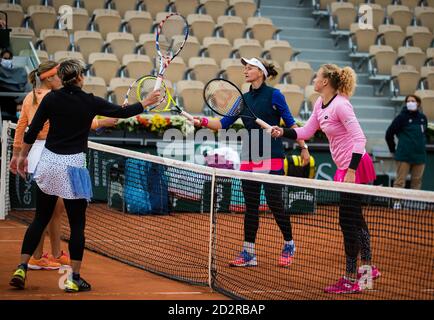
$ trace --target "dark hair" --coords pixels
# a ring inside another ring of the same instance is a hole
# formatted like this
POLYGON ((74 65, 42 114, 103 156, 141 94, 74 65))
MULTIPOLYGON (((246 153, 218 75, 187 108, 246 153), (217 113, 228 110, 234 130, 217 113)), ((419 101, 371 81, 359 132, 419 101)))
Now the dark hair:
POLYGON ((10 57, 11 60, 13 57, 13 53, 8 49, 3 49, 0 54, 0 56, 3 60, 3 55, 7 53, 9 53, 10 57))
POLYGON ((61 62, 58 69, 58 75, 59 77, 62 81, 63 85, 73 85, 77 83, 78 77, 79 76, 83 74, 85 70, 85 65, 82 61, 75 59, 70 59, 61 62))
MULTIPOLYGON (((274 64, 270 62, 266 62, 268 61, 262 59, 258 59, 264 66, 267 71, 268 75, 268 78, 274 79, 278 74, 278 73, 274 64)), ((265 75, 264 76, 265 78, 265 75)))
POLYGON ((407 95, 405 98, 405 103, 407 103, 408 99, 408 98, 412 97, 415 98, 415 99, 417 103, 418 107, 421 106, 421 100, 419 96, 412 94, 411 95, 407 95))

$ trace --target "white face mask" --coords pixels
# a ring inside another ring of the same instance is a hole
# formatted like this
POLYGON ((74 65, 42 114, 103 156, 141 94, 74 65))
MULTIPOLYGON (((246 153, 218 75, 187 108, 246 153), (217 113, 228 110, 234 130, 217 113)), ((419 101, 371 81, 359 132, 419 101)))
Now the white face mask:
POLYGON ((411 111, 416 111, 417 109, 417 102, 407 102, 407 104, 406 105, 408 110, 411 111))
POLYGON ((1 65, 5 68, 12 69, 13 66, 12 61, 13 60, 3 59, 1 61, 1 65))

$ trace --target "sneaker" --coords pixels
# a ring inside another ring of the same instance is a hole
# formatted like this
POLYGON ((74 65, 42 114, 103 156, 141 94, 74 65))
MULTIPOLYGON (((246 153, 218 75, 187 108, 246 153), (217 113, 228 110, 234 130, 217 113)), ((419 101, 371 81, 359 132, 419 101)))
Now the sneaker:
POLYGON ((22 268, 18 268, 14 273, 12 279, 11 279, 9 284, 14 287, 20 289, 24 289, 25 285, 26 275, 26 271, 22 268))
POLYGON ((397 202, 394 202, 393 209, 396 210, 400 210, 401 208, 401 204, 398 200, 397 202))
POLYGON ((77 281, 72 279, 67 279, 64 286, 64 291, 70 293, 72 293, 84 291, 90 291, 91 289, 91 285, 84 280, 84 279, 80 277, 81 278, 77 281))
POLYGON ((353 283, 344 277, 341 277, 337 283, 326 288, 323 290, 327 293, 343 294, 348 293, 357 293, 362 291, 360 287, 359 286, 358 282, 353 283))
POLYGON ((295 254, 295 245, 287 245, 289 244, 285 245, 282 251, 281 255, 279 259, 279 265, 283 267, 287 267, 291 265, 293 259, 295 254))
POLYGON ((45 254, 43 257, 48 258, 49 261, 60 264, 61 265, 70 265, 70 259, 66 252, 65 252, 62 250, 59 258, 56 258, 52 255, 45 254))
POLYGON ((229 263, 230 266, 236 267, 240 267, 257 266, 257 263, 256 256, 254 253, 253 255, 249 254, 246 250, 243 250, 237 258, 229 263))
POLYGON ((32 270, 42 270, 40 269, 47 270, 55 270, 59 269, 61 265, 58 263, 50 261, 48 258, 43 256, 41 259, 36 259, 33 257, 31 257, 28 264, 28 268, 32 270))
MULTIPOLYGON (((369 266, 372 268, 372 280, 374 280, 378 279, 381 275, 379 269, 374 265, 369 266)), ((365 271, 362 269, 362 265, 360 268, 359 266, 357 277, 358 281, 360 279, 365 271)))

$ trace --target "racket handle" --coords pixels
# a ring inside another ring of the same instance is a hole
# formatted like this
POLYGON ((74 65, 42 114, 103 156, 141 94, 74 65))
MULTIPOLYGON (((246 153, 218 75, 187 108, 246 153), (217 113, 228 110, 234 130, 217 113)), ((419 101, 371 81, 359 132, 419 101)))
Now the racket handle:
POLYGON ((264 121, 260 119, 256 119, 255 122, 260 125, 263 129, 265 129, 270 132, 271 132, 271 130, 272 126, 271 126, 267 123, 264 121))
POLYGON ((183 110, 180 114, 185 117, 192 123, 194 123, 194 117, 188 113, 184 111, 183 110))
POLYGON ((154 91, 157 90, 159 90, 161 86, 162 81, 162 77, 158 76, 156 80, 155 86, 154 87, 154 91))

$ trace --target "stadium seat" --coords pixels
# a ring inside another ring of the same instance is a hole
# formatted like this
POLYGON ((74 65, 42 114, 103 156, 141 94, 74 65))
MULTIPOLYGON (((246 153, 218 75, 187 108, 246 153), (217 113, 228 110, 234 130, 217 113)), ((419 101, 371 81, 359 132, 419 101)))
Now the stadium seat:
POLYGON ((288 83, 297 85, 304 89, 308 85, 310 85, 314 75, 314 72, 312 68, 309 63, 305 62, 297 61, 290 61, 285 63, 284 68, 285 73, 281 76, 283 81, 288 80, 288 83))
POLYGON ((304 91, 305 95, 305 100, 307 104, 308 110, 313 110, 314 105, 317 100, 320 96, 320 94, 314 90, 314 86, 313 85, 309 85, 307 86, 306 86, 304 91))
POLYGON ((298 85, 290 84, 276 84, 274 87, 280 90, 281 92, 284 96, 291 113, 294 117, 300 117, 300 112, 302 107, 304 103, 304 95, 303 91, 298 85))
POLYGON ((226 0, 200 0, 200 8, 204 8, 204 12, 212 17, 214 21, 217 21, 218 17, 225 15, 226 11, 228 7, 228 4, 226 0))
POLYGON ((144 33, 139 36, 139 42, 138 42, 140 45, 139 49, 141 50, 141 53, 148 55, 151 59, 151 61, 154 61, 156 56, 157 56, 156 50, 155 39, 155 34, 151 33, 144 33))
POLYGON ((13 27, 11 28, 10 37, 10 47, 12 51, 15 55, 19 53, 21 50, 28 49, 29 47, 29 41, 31 41, 34 45, 36 41, 35 31, 34 33, 33 29, 27 28, 17 27, 13 27))
POLYGON ((114 53, 117 57, 120 62, 124 54, 129 54, 133 53, 136 46, 136 43, 134 37, 131 33, 121 32, 108 32, 106 40, 106 44, 113 54, 114 53))
POLYGON ((427 65, 434 65, 434 47, 430 47, 432 48, 427 48, 426 52, 427 56, 427 65))
POLYGON ((247 27, 245 31, 246 33, 250 31, 252 32, 253 38, 259 40, 262 46, 266 40, 273 39, 274 35, 278 30, 273 24, 271 19, 263 17, 249 17, 247 20, 247 27))
POLYGON ((182 16, 186 17, 190 14, 191 14, 195 13, 197 8, 199 5, 199 0, 173 0, 170 2, 172 7, 173 11, 180 13, 182 16))
POLYGON ((238 52, 239 56, 242 57, 250 58, 255 57, 260 57, 263 50, 259 40, 254 39, 250 39, 240 38, 241 39, 236 39, 234 40, 234 44, 233 46, 234 52, 238 52))
POLYGON ((420 25, 427 27, 428 27, 431 32, 434 32, 434 7, 416 7, 415 10, 415 16, 420 25))
POLYGON ((323 11, 327 11, 328 7, 331 3, 335 2, 337 0, 318 0, 316 4, 316 9, 319 10, 323 11))
MULTIPOLYGON (((187 67, 184 61, 181 57, 177 56, 170 64, 170 67, 166 69, 166 71, 164 75, 164 78, 169 80, 174 83, 184 79, 184 75, 187 68, 187 67)), ((159 68, 159 63, 157 60, 157 68, 159 68)))
POLYGON ((410 25, 413 19, 413 14, 407 6, 399 5, 388 5, 387 8, 387 16, 390 21, 390 24, 398 25, 404 30, 406 30, 406 27, 410 25))
POLYGON ((121 22, 121 18, 119 14, 116 10, 104 9, 95 9, 94 12, 94 22, 97 29, 101 34, 105 38, 109 32, 118 32, 120 27, 121 22))
POLYGON ((82 89, 86 92, 91 93, 92 93, 96 96, 98 96, 105 99, 107 96, 107 87, 105 82, 103 78, 99 77, 87 76, 84 79, 84 84, 82 89))
MULTIPOLYGON (((117 104, 122 105, 125 99, 125 95, 129 87, 135 80, 134 78, 123 78, 115 77, 110 80, 109 85, 110 92, 108 92, 112 94, 112 99, 113 103, 117 104)), ((134 94, 130 96, 129 100, 129 104, 132 104, 138 102, 135 94, 134 94)))
POLYGON ((434 120, 434 90, 418 90, 414 93, 421 98, 421 107, 422 105, 423 112, 426 116, 429 122, 433 122, 434 120))
POLYGON ((294 53, 294 51, 287 40, 266 40, 264 43, 264 51, 262 54, 262 56, 270 60, 273 60, 278 62, 280 66, 284 66, 286 62, 291 60, 291 58, 294 53))
POLYGON ((356 21, 357 13, 353 4, 348 2, 334 2, 330 4, 330 14, 333 20, 333 25, 331 25, 331 29, 333 32, 337 32, 341 33, 344 32, 349 35, 350 25, 356 21))
MULTIPOLYGON (((181 51, 178 56, 182 57, 184 61, 189 61, 190 58, 198 55, 200 49, 200 45, 198 39, 194 36, 189 36, 182 50, 181 51)), ((174 46, 176 47, 178 43, 184 41, 184 35, 174 36, 174 46)))
POLYGON ((421 69, 421 80, 423 80, 424 85, 425 89, 427 89, 434 90, 434 66, 423 66, 421 69))
POLYGON ((418 86, 420 78, 420 73, 416 69, 416 68, 410 65, 394 65, 391 70, 392 74, 391 80, 393 85, 392 88, 393 92, 392 93, 395 97, 400 96, 405 96, 411 94, 415 92, 418 86))
POLYGON ((421 26, 408 26, 406 30, 407 39, 410 40, 410 44, 411 44, 416 47, 420 47, 424 52, 427 48, 431 47, 433 40, 433 35, 429 30, 427 27, 421 26))
POLYGON ((161 0, 157 1, 153 0, 143 0, 144 9, 143 7, 143 9, 150 13, 154 20, 158 12, 166 11, 166 7, 168 6, 169 2, 165 0, 161 0))
POLYGON ((182 80, 177 83, 176 88, 177 95, 179 99, 180 105, 182 107, 188 112, 194 114, 199 114, 203 112, 204 102, 203 97, 203 93, 204 85, 201 81, 193 80, 182 80))
POLYGON ((128 10, 125 13, 124 19, 129 31, 133 34, 136 40, 138 41, 141 34, 146 33, 152 32, 152 28, 153 20, 151 15, 149 12, 143 11, 128 10))
POLYGON ((53 55, 57 51, 65 51, 69 49, 70 43, 69 37, 67 32, 63 30, 53 29, 43 29, 40 33, 40 38, 44 45, 45 49, 49 55, 53 55))
POLYGON ((226 58, 228 59, 223 59, 220 64, 221 68, 220 74, 230 81, 237 85, 239 87, 245 82, 244 69, 244 67, 239 58, 226 58))
POLYGON ((67 59, 78 59, 83 61, 86 62, 81 52, 73 51, 56 51, 54 54, 54 61, 59 62, 62 60, 67 59))
POLYGON ((390 76, 392 67, 395 63, 397 58, 397 52, 390 46, 378 45, 374 45, 369 47, 370 59, 370 71, 371 75, 376 76, 380 75, 381 76, 390 76))
POLYGON ((91 66, 91 70, 95 76, 102 77, 106 83, 109 83, 112 78, 116 77, 118 71, 120 67, 120 63, 115 54, 108 53, 94 52, 89 55, 88 61, 91 66))
POLYGON ((201 43, 202 43, 204 38, 207 37, 212 36, 215 25, 213 18, 209 15, 205 14, 189 14, 187 17, 187 21, 189 25, 192 32, 192 35, 196 37, 199 41, 201 43))
POLYGON ((424 0, 400 0, 400 4, 406 6, 411 10, 413 11, 415 7, 416 7, 424 0))
POLYGON ((377 4, 382 6, 383 8, 387 8, 387 6, 392 4, 395 3, 395 0, 374 0, 373 2, 377 4))
POLYGON ((204 83, 206 83, 210 80, 216 77, 219 70, 219 68, 216 62, 213 58, 201 57, 190 57, 188 65, 190 70, 193 75, 193 80, 198 80, 204 83))
POLYGON ((354 53, 364 53, 368 54, 370 45, 375 45, 377 37, 377 32, 375 28, 369 29, 360 28, 359 23, 352 23, 350 27, 350 35, 351 43, 353 47, 349 49, 354 53))
POLYGON ((426 0, 427 5, 430 7, 434 7, 434 0, 426 0))
POLYGON ((232 47, 230 43, 226 38, 214 37, 205 37, 203 40, 203 48, 200 52, 206 52, 210 58, 214 58, 216 62, 219 66, 221 62, 224 58, 229 58, 232 50, 232 47))
POLYGON ((383 24, 379 26, 378 34, 379 32, 378 37, 383 40, 383 44, 390 46, 395 50, 396 50, 403 45, 404 45, 405 35, 401 27, 397 25, 391 25, 383 24))
POLYGON ((17 4, 7 3, 0 3, 0 11, 2 11, 6 13, 8 18, 8 26, 9 28, 14 27, 21 27, 24 19, 24 14, 23 10, 21 6, 17 4))
POLYGON ((247 23, 248 18, 254 16, 257 9, 257 6, 254 0, 229 0, 229 6, 228 10, 233 9, 236 16, 238 16, 242 18, 245 24, 246 23, 247 23))
POLYGON ((89 16, 89 15, 86 9, 82 8, 74 8, 76 7, 72 8, 72 13, 73 17, 72 28, 73 31, 83 30, 87 30, 90 21, 89 16))
POLYGON ((222 29, 223 33, 219 35, 229 40, 233 44, 235 39, 243 38, 245 28, 245 24, 241 18, 237 16, 221 16, 217 19, 217 23, 216 32, 222 29))
POLYGON ((56 23, 57 15, 55 9, 52 7, 37 5, 33 5, 29 7, 27 12, 36 35, 39 36, 42 29, 47 29, 54 28, 56 23))
POLYGON ((76 31, 74 34, 74 39, 75 49, 80 51, 83 55, 83 56, 86 61, 89 59, 89 55, 94 52, 101 52, 103 45, 103 41, 102 36, 99 32, 93 31, 76 31))
POLYGON ((359 7, 358 6, 363 4, 364 5, 366 1, 367 0, 349 0, 346 2, 352 3, 355 7, 359 7))
MULTIPOLYGON (((19 3, 21 6, 23 10, 23 12, 28 12, 28 8, 33 5, 38 5, 38 6, 42 4, 43 2, 43 0, 20 0, 19 3)), ((10 2, 9 0, 8 2, 10 2)))
POLYGON ((368 4, 364 4, 368 6, 372 9, 373 19, 373 27, 377 30, 378 30, 379 26, 384 23, 385 17, 385 11, 382 6, 376 3, 372 3, 368 4))
POLYGON ((49 0, 48 3, 49 5, 54 7, 57 13, 59 12, 59 8, 63 5, 67 5, 73 7, 76 1, 77 0, 49 0))
POLYGON ((413 66, 419 71, 421 67, 425 64, 426 59, 426 55, 425 52, 423 52, 421 48, 417 47, 400 47, 398 50, 398 61, 403 59, 404 64, 407 65, 411 65, 413 66))
POLYGON ((49 60, 49 56, 47 52, 48 51, 42 50, 38 50, 40 49, 36 50, 37 55, 41 63, 49 60))
POLYGON ((106 0, 86 0, 81 2, 84 6, 84 7, 88 12, 91 15, 93 15, 95 10, 100 9, 105 9, 106 7, 106 0))
POLYGON ((125 54, 122 58, 122 64, 127 72, 126 76, 130 78, 134 78, 136 79, 144 75, 151 74, 154 68, 154 65, 151 60, 149 56, 145 55, 135 54, 125 54))
POLYGON ((119 14, 123 17, 128 10, 135 10, 138 1, 136 0, 111 0, 110 4, 112 9, 114 9, 119 12, 119 14))

